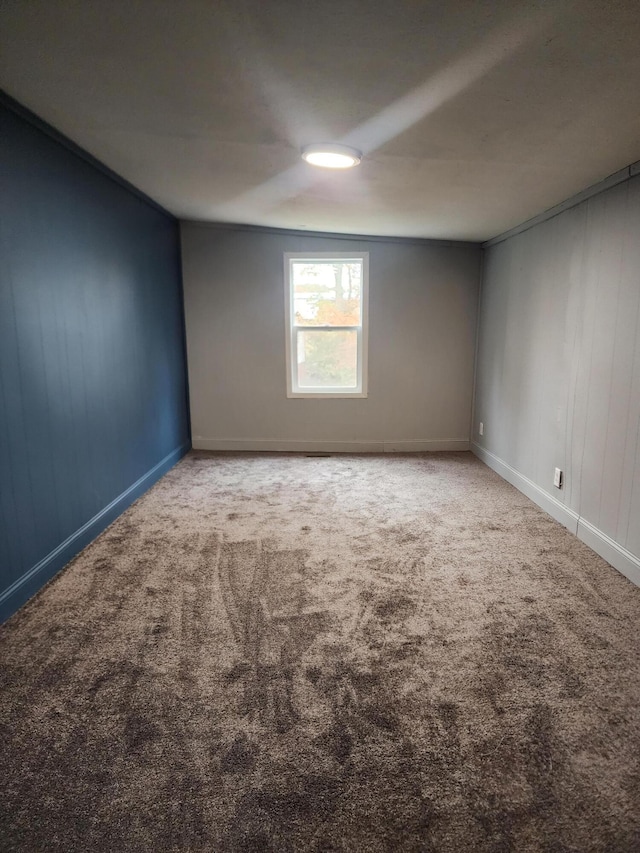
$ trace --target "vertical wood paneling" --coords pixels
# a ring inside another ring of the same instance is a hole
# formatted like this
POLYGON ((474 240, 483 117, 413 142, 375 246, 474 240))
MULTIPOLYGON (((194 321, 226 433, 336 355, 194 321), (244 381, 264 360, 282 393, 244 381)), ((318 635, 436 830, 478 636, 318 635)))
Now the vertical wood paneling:
MULTIPOLYGON (((578 282, 580 306, 578 315, 577 344, 575 352, 575 385, 573 389, 573 429, 569 438, 572 478, 572 501, 571 508, 580 514, 582 505, 585 455, 588 441, 587 428, 591 392, 590 381, 592 369, 592 345, 597 321, 596 308, 596 296, 598 289, 600 248, 603 228, 602 216, 604 211, 603 205, 592 205, 586 202, 586 214, 583 247, 583 258, 580 281, 578 282)), ((553 481, 549 480, 541 485, 556 496, 549 484, 553 481)), ((559 287, 563 287, 563 282, 559 281, 559 287)))
MULTIPOLYGON (((560 423, 562 452, 556 457, 564 464, 556 463, 565 473, 564 503, 576 513, 579 503, 579 480, 576 460, 580 459, 580 444, 577 437, 583 422, 576 405, 581 363, 579 354, 582 341, 583 283, 588 212, 585 204, 566 212, 566 216, 555 218, 559 227, 562 223, 571 225, 561 242, 567 247, 568 268, 565 273, 568 290, 567 309, 564 326, 565 354, 561 371, 563 384, 566 394, 566 419, 563 431, 560 423)), ((561 269, 555 277, 555 288, 562 289, 564 278, 561 269)), ((546 472, 541 470, 538 483, 545 482, 546 472)))
POLYGON ((582 517, 633 554, 640 556, 640 289, 640 178, 633 178, 580 205, 488 249, 483 283, 476 397, 476 420, 484 420, 487 438, 475 440, 542 488, 582 517), (565 470, 565 493, 554 490, 552 480, 555 465, 565 470))
POLYGON ((623 317, 622 322, 627 324, 629 347, 621 352, 621 359, 629 358, 628 388, 621 386, 619 394, 626 394, 628 402, 625 424, 625 434, 622 452, 622 476, 620 486, 618 524, 615 538, 625 544, 628 550, 635 554, 640 553, 640 225, 640 179, 629 184, 628 215, 622 273, 623 317))
MULTIPOLYGON (((477 432, 479 422, 485 422, 484 447, 504 447, 508 437, 508 430, 505 426, 508 410, 503 403, 502 394, 505 387, 504 374, 506 362, 505 353, 505 334, 497 335, 480 335, 478 363, 483 365, 483 370, 478 372, 476 380, 477 384, 475 422, 473 426, 475 438, 480 440, 477 432), (488 414, 493 411, 503 411, 503 417, 493 420, 489 426, 488 414)), ((507 325, 509 294, 497 286, 488 288, 483 291, 480 306, 479 329, 486 329, 493 323, 497 329, 506 330, 507 325)), ((510 245, 505 244, 504 251, 487 253, 485 260, 485 280, 493 282, 500 282, 510 279, 509 261, 511 256, 510 245)))
MULTIPOLYGON (((503 458, 534 482, 539 482, 549 470, 549 460, 566 471, 569 467, 565 446, 566 425, 571 413, 570 398, 571 361, 575 344, 570 318, 574 317, 576 309, 570 288, 559 288, 558 278, 570 278, 574 259, 563 236, 575 234, 581 224, 573 210, 560 235, 555 235, 545 223, 532 235, 523 234, 498 245, 488 253, 483 294, 475 430, 480 419, 486 424, 483 446, 503 458)), ((560 492, 557 496, 561 502, 566 492, 560 492)))
POLYGON ((5 591, 166 456, 188 441, 182 312, 177 222, 131 193, 9 109, 0 106, 3 191, 0 197, 0 485, 0 614, 5 591))
POLYGON ((587 294, 590 304, 590 335, 585 338, 580 358, 589 369, 585 375, 587 404, 585 419, 585 436, 581 468, 580 515, 598 528, 601 518, 602 481, 607 448, 613 361, 616 342, 616 327, 621 265, 621 252, 624 234, 624 209, 626 205, 626 183, 588 201, 588 207, 594 209, 597 238, 589 245, 588 271, 591 285, 587 294))
POLYGON ((625 472, 625 446, 627 439, 629 410, 631 405, 630 395, 633 367, 633 354, 635 347, 637 309, 640 292, 637 264, 632 274, 628 267, 629 256, 634 241, 629 226, 629 207, 630 183, 622 186, 624 196, 611 219, 610 226, 611 273, 609 299, 611 306, 608 312, 613 345, 610 355, 610 372, 606 386, 606 400, 602 400, 608 411, 606 429, 605 448, 601 461, 600 479, 601 483, 597 526, 614 539, 619 534, 619 519, 625 512, 621 504, 621 488, 625 472))

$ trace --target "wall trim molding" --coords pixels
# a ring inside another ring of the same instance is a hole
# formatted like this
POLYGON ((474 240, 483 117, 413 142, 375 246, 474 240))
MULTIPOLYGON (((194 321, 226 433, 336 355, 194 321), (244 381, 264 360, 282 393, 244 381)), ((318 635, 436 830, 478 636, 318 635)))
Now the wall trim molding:
POLYGON ((640 586, 640 559, 613 540, 596 527, 542 489, 503 460, 473 441, 470 449, 479 459, 529 498, 547 513, 566 527, 583 542, 612 566, 636 585, 640 586))
POLYGON ((138 498, 152 486, 189 451, 191 444, 187 442, 170 453, 53 550, 24 574, 0 595, 0 624, 11 616, 62 569, 75 556, 101 533, 138 498))
POLYGON ((469 443, 467 439, 410 440, 337 441, 319 440, 232 439, 222 439, 194 437, 192 444, 194 450, 225 451, 283 452, 361 453, 412 452, 457 451, 469 451, 469 443))
POLYGON ((603 192, 640 174, 640 160, 610 175, 601 181, 596 183, 556 205, 529 219, 517 226, 482 243, 482 249, 486 249, 532 228, 562 213, 603 192))
POLYGON ((585 519, 579 518, 577 537, 607 561, 615 568, 636 585, 640 587, 640 559, 612 539, 585 519))
POLYGON ((524 494, 551 516, 570 530, 576 536, 579 518, 578 514, 550 495, 529 479, 497 456, 476 443, 471 442, 471 451, 500 476, 524 494))

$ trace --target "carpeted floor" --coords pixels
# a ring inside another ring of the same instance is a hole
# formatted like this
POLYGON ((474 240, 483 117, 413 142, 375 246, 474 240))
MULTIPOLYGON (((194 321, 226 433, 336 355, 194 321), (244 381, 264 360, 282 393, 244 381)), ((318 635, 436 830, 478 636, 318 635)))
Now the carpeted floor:
POLYGON ((390 456, 223 455, 191 453, 1 630, 0 850, 7 851, 283 851, 386 851, 608 853, 640 852, 640 591, 469 453, 390 456))

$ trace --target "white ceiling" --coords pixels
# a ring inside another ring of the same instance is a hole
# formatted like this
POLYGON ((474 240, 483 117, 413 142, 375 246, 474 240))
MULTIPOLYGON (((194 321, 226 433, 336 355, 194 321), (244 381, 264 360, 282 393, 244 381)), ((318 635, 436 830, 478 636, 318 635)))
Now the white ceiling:
POLYGON ((640 0, 425 0, 80 0, 4 0, 0 5, 0 87, 180 218, 350 233, 483 240, 505 231, 640 158, 640 0), (365 152, 362 164, 351 172, 323 172, 299 160, 301 145, 328 140, 351 143, 365 152))

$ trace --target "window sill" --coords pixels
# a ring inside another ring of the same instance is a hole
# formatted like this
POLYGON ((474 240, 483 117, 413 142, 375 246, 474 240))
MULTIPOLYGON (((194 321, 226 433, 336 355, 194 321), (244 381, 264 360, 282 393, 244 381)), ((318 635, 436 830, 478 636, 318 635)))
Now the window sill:
POLYGON ((363 399, 368 397, 367 392, 345 392, 331 391, 325 392, 287 391, 287 398, 292 399, 296 398, 307 399, 363 399))

